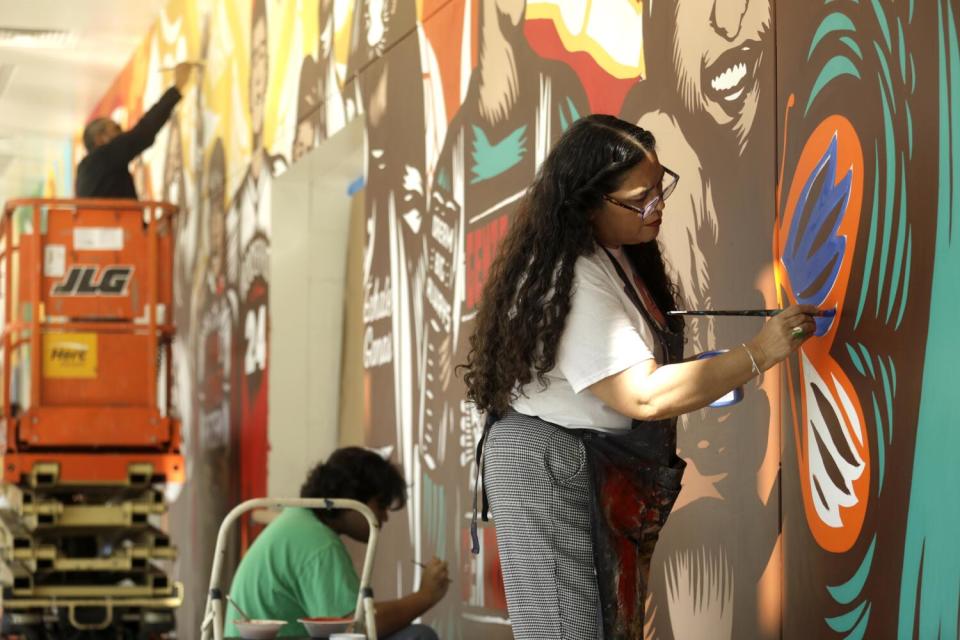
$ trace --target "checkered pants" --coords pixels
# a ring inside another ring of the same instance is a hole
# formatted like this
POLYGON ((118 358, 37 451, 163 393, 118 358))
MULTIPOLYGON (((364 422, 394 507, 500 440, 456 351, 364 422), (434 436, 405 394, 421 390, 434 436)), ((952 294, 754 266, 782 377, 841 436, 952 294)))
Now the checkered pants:
POLYGON ((519 640, 589 640, 602 638, 603 632, 592 546, 589 501, 591 497, 590 475, 583 444, 568 432, 533 417, 511 412, 491 427, 483 447, 484 481, 494 519, 508 605, 514 636, 519 640))

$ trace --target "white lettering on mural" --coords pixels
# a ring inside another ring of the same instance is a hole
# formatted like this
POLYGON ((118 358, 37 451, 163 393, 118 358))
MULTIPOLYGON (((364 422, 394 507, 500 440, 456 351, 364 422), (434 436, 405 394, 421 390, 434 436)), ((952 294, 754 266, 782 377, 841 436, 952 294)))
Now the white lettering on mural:
POLYGON ((368 325, 365 330, 363 344, 363 354, 364 368, 368 369, 392 362, 392 334, 388 332, 385 336, 375 337, 373 327, 368 325))
POLYGON ((442 253, 436 252, 432 255, 434 259, 433 264, 433 274, 440 280, 445 282, 447 276, 446 260, 442 253))
POLYGON ((452 228, 438 216, 434 216, 432 224, 431 233, 432 237, 449 253, 453 253, 454 241, 454 233, 452 228))
POLYGON ((427 277, 426 294, 431 306, 439 318, 443 326, 443 330, 448 333, 451 329, 451 304, 444 296, 442 291, 436 285, 433 278, 427 277))
POLYGON ((393 291, 390 287, 390 275, 383 279, 383 285, 380 284, 380 278, 375 278, 371 281, 368 281, 363 293, 363 318, 364 324, 385 318, 389 318, 393 313, 393 291))

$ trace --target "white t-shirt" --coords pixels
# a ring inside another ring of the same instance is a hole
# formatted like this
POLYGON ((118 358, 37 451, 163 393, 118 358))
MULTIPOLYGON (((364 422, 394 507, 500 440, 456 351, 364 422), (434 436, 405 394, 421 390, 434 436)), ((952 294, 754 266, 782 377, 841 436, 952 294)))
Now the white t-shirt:
MULTIPOLYGON (((543 390, 536 378, 522 389, 522 394, 511 403, 515 410, 569 428, 587 428, 608 431, 617 431, 630 429, 631 419, 610 408, 586 388, 601 380, 654 357, 662 362, 658 344, 650 327, 626 293, 624 283, 605 252, 599 248, 593 253, 579 258, 576 264, 570 310, 558 348, 556 367, 545 375, 550 384, 543 390)), ((628 261, 620 250, 611 250, 627 274, 632 275, 628 261)))

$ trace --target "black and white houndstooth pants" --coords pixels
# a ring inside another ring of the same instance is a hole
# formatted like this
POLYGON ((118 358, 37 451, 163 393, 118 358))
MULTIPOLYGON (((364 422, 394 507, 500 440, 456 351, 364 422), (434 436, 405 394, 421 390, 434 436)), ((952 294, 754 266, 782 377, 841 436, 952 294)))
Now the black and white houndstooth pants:
POLYGON ((591 495, 590 475, 583 444, 578 438, 562 429, 532 417, 511 412, 491 427, 483 447, 484 481, 494 520, 509 612, 515 637, 519 640, 589 640, 602 638, 603 633, 591 537, 589 502, 591 495))

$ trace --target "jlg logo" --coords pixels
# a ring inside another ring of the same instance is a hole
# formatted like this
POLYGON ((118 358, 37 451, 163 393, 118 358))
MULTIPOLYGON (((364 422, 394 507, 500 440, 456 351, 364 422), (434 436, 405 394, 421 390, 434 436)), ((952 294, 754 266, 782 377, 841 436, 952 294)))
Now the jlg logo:
POLYGON ((98 266, 72 266, 64 278, 52 288, 52 295, 61 296, 122 296, 126 295, 129 282, 134 271, 134 267, 125 265, 105 267, 97 279, 98 266))

